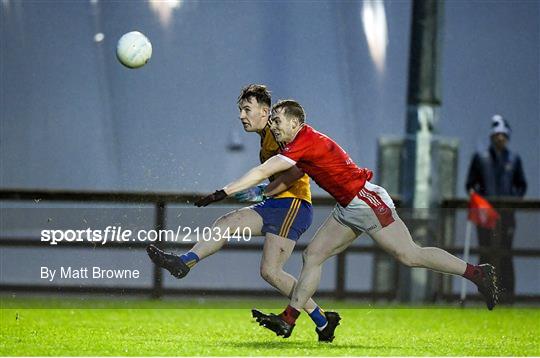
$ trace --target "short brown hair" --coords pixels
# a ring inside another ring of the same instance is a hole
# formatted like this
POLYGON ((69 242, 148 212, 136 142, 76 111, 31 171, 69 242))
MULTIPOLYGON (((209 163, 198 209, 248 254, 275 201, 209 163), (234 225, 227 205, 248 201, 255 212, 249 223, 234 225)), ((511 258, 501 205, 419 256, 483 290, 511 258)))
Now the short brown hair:
POLYGON ((271 105, 271 93, 265 85, 257 84, 250 84, 244 87, 243 87, 237 100, 238 105, 243 100, 249 100, 249 98, 254 97, 259 104, 264 104, 270 107, 271 105))
POLYGON ((297 101, 290 99, 281 100, 274 104, 272 108, 272 112, 278 109, 283 108, 283 113, 287 116, 292 116, 298 119, 300 123, 305 123, 305 112, 303 108, 297 101))

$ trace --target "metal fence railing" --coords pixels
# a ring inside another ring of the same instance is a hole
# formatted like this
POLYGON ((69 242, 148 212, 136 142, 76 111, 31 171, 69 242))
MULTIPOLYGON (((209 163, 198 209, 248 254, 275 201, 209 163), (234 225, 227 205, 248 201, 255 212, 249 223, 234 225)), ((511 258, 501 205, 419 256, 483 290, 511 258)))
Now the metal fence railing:
MULTIPOLYGON (((153 206, 154 214, 153 226, 157 230, 166 228, 166 211, 169 205, 191 203, 200 196, 196 194, 113 192, 99 192, 40 190, 26 190, 0 189, 0 202, 31 202, 38 199, 57 203, 127 203, 149 204, 153 206)), ((144 294, 154 297, 171 294, 198 295, 271 296, 278 296, 277 292, 267 289, 256 290, 248 289, 207 289, 203 288, 186 290, 164 286, 162 270, 154 267, 151 287, 111 287, 87 285, 81 286, 30 284, 0 284, 0 292, 39 292, 144 294)), ((373 289, 361 291, 348 289, 346 284, 347 270, 347 254, 360 253, 374 256, 386 255, 379 247, 373 246, 352 246, 337 256, 335 263, 335 285, 333 289, 317 291, 317 296, 339 299, 352 298, 362 298, 374 300, 381 299, 391 300, 397 298, 398 285, 395 281, 388 290, 381 292, 373 289)), ((0 249, 12 247, 23 248, 38 248, 46 250, 51 246, 44 246, 36 237, 9 237, 2 233, 0 237, 0 249)), ((518 209, 540 210, 540 200, 503 200, 493 203, 497 206, 512 207, 518 209)), ((442 208, 456 210, 442 210, 451 217, 444 218, 443 223, 452 223, 451 213, 467 207, 467 201, 462 199, 453 199, 442 202, 442 208)), ((455 246, 452 240, 446 237, 450 231, 442 227, 439 241, 448 252, 458 255, 463 252, 463 247, 455 246)), ((527 249, 515 249, 510 252, 501 252, 500 254, 540 259, 540 249, 529 248, 527 249)), ((451 293, 451 284, 442 279, 437 289, 437 297, 449 300, 457 300, 457 295, 451 293)), ((238 243, 234 245, 226 245, 222 250, 246 251, 262 251, 263 244, 246 244, 238 243)), ((122 250, 131 249, 144 249, 147 244, 143 242, 131 242, 127 245, 112 242, 107 248, 122 250)), ((84 248, 91 247, 92 243, 82 242, 65 242, 55 248, 84 248)), ((332 206, 336 202, 330 197, 315 197, 313 201, 314 206, 332 206)), ((161 244, 163 248, 188 249, 192 244, 167 242, 161 244)), ((529 301, 540 302, 540 295, 516 296, 516 301, 529 301)), ((303 251, 307 245, 298 243, 294 251, 303 251)), ((478 254, 481 249, 471 248, 471 254, 478 254)), ((224 203, 237 203, 230 200, 224 203)))

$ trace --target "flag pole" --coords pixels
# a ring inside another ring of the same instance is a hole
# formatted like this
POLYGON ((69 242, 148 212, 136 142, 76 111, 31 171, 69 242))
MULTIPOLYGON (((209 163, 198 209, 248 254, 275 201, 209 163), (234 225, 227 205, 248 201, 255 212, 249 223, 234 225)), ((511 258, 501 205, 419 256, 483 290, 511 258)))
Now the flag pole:
MULTIPOLYGON (((465 262, 469 262, 469 258, 470 246, 472 228, 472 224, 470 220, 467 220, 465 236, 464 249, 463 259, 465 262)), ((460 302, 462 307, 463 307, 465 303, 467 279, 463 278, 462 279, 461 283, 460 302)))

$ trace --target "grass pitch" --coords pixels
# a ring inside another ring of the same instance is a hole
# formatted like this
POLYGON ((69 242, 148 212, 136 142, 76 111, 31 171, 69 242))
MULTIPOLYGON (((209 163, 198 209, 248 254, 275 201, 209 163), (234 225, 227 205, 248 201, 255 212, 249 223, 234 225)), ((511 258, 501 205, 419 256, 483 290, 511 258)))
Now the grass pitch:
MULTIPOLYGON (((230 356, 420 356, 428 355, 441 356, 540 356, 540 310, 535 308, 496 308, 492 313, 481 307, 468 309, 436 307, 414 308, 390 308, 383 305, 353 307, 349 304, 328 302, 323 305, 328 309, 337 307, 343 319, 336 332, 336 338, 333 344, 318 344, 313 324, 306 314, 302 314, 291 337, 284 339, 257 325, 251 317, 249 307, 263 308, 267 302, 256 301, 248 302, 215 301, 209 302, 184 301, 171 308, 171 304, 157 301, 131 301, 122 303, 122 307, 103 301, 101 308, 85 309, 70 307, 69 301, 62 301, 61 308, 24 308, 19 299, 16 304, 3 298, 0 320, 0 355, 19 356, 230 356)), ((36 300, 29 300, 25 306, 36 307, 36 300)), ((273 307, 272 312, 280 311, 273 307)))

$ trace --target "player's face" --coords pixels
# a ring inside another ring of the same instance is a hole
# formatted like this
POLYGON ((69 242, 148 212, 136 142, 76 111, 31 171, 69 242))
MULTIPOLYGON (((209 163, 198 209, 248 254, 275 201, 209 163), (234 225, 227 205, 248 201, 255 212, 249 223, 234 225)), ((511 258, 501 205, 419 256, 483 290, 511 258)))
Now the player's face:
POLYGON ((275 138, 279 142, 289 143, 294 137, 299 127, 299 124, 297 119, 287 116, 283 113, 285 109, 281 108, 277 108, 272 114, 269 124, 275 138))
POLYGON ((266 125, 268 121, 269 108, 263 104, 259 104, 255 97, 249 97, 251 98, 242 100, 239 104, 239 119, 240 119, 244 129, 247 132, 252 132, 261 131, 266 125))

